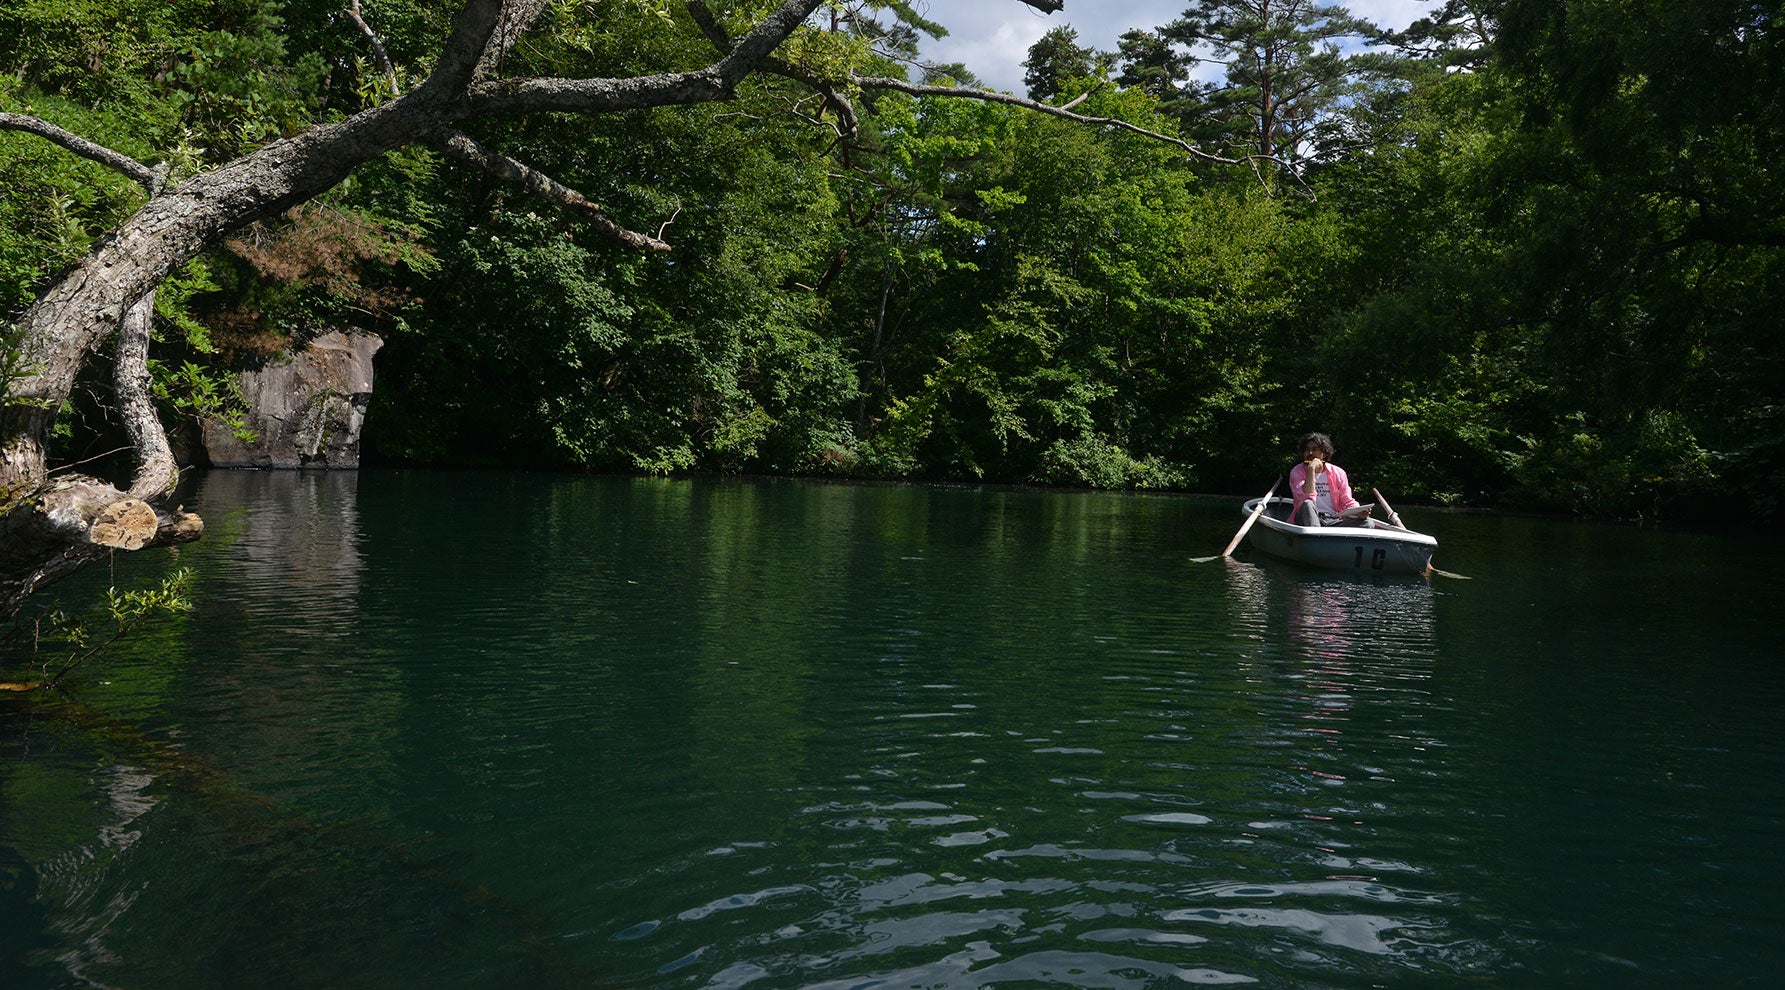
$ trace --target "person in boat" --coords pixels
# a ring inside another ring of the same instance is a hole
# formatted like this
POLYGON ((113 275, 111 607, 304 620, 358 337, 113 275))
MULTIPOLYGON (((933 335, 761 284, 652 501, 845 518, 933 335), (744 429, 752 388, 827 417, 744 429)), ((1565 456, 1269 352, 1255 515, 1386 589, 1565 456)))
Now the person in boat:
POLYGON ((1289 478, 1294 500, 1290 515, 1291 523, 1308 526, 1327 526, 1345 523, 1360 525, 1373 507, 1360 505, 1353 496, 1345 470, 1330 462, 1336 451, 1332 441, 1326 434, 1316 432, 1305 435, 1299 443, 1302 461, 1291 469, 1289 478))

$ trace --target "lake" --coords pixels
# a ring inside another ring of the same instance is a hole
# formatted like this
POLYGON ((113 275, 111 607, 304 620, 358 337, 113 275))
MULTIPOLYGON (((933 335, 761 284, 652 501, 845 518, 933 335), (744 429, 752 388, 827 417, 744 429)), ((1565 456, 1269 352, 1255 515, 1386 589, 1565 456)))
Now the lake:
POLYGON ((1235 562, 1210 561, 1240 524, 1236 499, 745 480, 678 480, 385 470, 329 474, 210 472, 187 500, 208 522, 203 542, 94 569, 61 590, 72 601, 190 567, 195 612, 165 621, 77 670, 66 701, 0 700, 0 986, 541 987, 710 988, 1772 986, 1785 959, 1785 657, 1765 624, 1779 615, 1778 542, 1401 507, 1410 525, 1439 537, 1436 565, 1472 579, 1370 579, 1279 566, 1242 547, 1235 562))

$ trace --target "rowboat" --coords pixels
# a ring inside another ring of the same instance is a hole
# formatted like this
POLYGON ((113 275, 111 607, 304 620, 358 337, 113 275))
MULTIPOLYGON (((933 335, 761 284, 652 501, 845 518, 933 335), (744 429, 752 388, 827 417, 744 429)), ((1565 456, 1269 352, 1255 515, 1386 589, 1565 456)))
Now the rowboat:
POLYGON ((1268 503, 1246 536, 1254 547, 1272 556, 1304 565, 1369 573, 1426 573, 1437 544, 1437 538, 1369 517, 1329 526, 1305 526, 1288 522, 1294 499, 1279 497, 1247 500, 1241 512, 1249 518, 1262 502, 1268 503))

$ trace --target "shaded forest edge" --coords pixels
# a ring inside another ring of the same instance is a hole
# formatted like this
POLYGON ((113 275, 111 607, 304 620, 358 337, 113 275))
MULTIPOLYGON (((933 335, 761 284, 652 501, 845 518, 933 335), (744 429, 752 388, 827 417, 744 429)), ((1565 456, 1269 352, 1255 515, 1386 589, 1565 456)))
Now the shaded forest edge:
MULTIPOLYGON (((333 329, 358 328, 385 339, 363 444, 365 463, 500 466, 648 473, 736 473, 1258 493, 1305 430, 1332 433, 1346 468, 1400 502, 1652 519, 1781 519, 1775 478, 1783 469, 1785 191, 1767 177, 1785 142, 1785 50, 1770 7, 1730 0, 1444 0, 1410 30, 1390 35, 1316 3, 1199 0, 1169 25, 1136 25, 1115 52, 1092 51, 1058 29, 1030 50, 1028 97, 1138 128, 1125 130, 925 92, 922 84, 975 83, 961 66, 906 67, 928 25, 906 5, 868 1, 825 10, 777 54, 809 77, 909 79, 912 91, 856 88, 839 101, 787 74, 751 76, 727 102, 586 116, 536 112, 476 120, 465 131, 578 191, 595 210, 567 210, 424 143, 392 149, 315 197, 241 229, 175 271, 155 293, 149 370, 160 417, 175 431, 241 415, 230 376, 333 329), (1281 47, 1272 76, 1237 56, 1263 42, 1281 47), (618 237, 590 217, 614 218, 670 251, 618 237)), ((283 137, 387 104, 424 80, 457 11, 414 2, 120 1, 104 7, 31 0, 0 10, 0 111, 41 117, 181 179, 283 137)), ((15 317, 143 202, 139 184, 24 132, 0 132, 0 312, 15 317)), ((741 33, 774 5, 736 5, 710 24, 697 6, 640 2, 552 6, 503 68, 512 75, 620 77, 707 65, 725 32, 741 33)), ((52 461, 73 464, 125 445, 113 395, 96 371, 56 417, 52 461)), ((10 338, 0 376, 22 374, 10 338)))

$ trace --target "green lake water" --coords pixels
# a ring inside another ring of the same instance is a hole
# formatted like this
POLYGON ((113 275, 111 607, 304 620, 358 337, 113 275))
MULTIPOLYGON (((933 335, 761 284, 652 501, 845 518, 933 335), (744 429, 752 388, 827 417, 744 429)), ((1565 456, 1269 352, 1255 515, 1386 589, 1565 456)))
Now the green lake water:
MULTIPOLYGON (((1778 542, 1404 508, 1409 523, 1441 540, 1435 563, 1474 580, 1369 581, 1258 560, 1207 563, 1241 522, 1235 503, 1178 497, 770 482, 369 471, 355 474, 209 473, 188 500, 208 521, 202 543, 118 563, 116 582, 139 586, 173 565, 192 569, 195 608, 79 671, 66 702, 0 701, 0 987, 526 987, 707 988, 1776 986, 1785 965, 1785 662, 1776 633, 1778 542)), ((77 600, 115 576, 97 568, 63 590, 77 600)))

